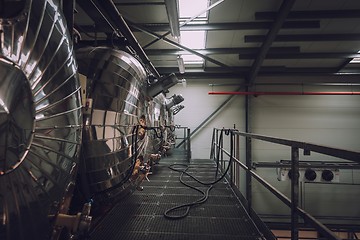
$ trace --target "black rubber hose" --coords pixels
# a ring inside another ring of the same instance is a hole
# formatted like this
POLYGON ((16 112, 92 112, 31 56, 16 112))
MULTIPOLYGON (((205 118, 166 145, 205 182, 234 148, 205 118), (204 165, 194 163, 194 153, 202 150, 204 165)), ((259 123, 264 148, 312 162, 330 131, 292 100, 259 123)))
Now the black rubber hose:
MULTIPOLYGON (((172 208, 168 209, 164 212, 164 217, 174 220, 179 219, 186 217, 189 213, 191 207, 201 204, 206 202, 209 196, 209 192, 214 187, 212 186, 222 180, 226 175, 230 168, 233 157, 233 134, 230 130, 226 130, 222 129, 220 135, 219 140, 223 140, 223 133, 225 130, 225 134, 228 135, 231 133, 230 140, 230 159, 227 167, 225 172, 223 173, 221 177, 217 179, 212 182, 204 182, 192 175, 187 172, 190 166, 185 164, 173 164, 168 167, 173 171, 182 172, 179 178, 180 182, 186 186, 199 192, 203 195, 201 198, 193 202, 176 206, 172 208), (208 186, 207 190, 205 192, 200 189, 189 184, 184 182, 182 178, 185 174, 200 184, 208 186), (180 215, 171 215, 169 213, 182 208, 185 208, 185 212, 180 215), (185 168, 182 170, 173 167, 176 166, 181 166, 185 168)), ((215 177, 216 179, 219 163, 219 159, 220 153, 219 155, 220 146, 218 146, 217 163, 217 167, 215 177)))

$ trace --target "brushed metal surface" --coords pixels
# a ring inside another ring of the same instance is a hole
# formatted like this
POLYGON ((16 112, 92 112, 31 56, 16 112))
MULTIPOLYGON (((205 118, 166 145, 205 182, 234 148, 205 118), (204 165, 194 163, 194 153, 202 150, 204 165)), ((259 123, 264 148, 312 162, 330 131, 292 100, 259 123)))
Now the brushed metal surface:
POLYGON ((79 66, 79 73, 87 76, 86 98, 92 102, 92 106, 84 116, 84 124, 82 152, 83 168, 82 174, 84 176, 81 186, 87 198, 95 200, 95 205, 100 205, 104 202, 109 202, 130 187, 129 177, 131 176, 135 158, 145 154, 148 139, 147 135, 141 136, 133 129, 140 124, 140 117, 147 118, 147 114, 145 89, 148 75, 141 63, 133 56, 127 52, 106 47, 89 47, 76 50, 76 55, 79 66))
POLYGON ((66 24, 60 10, 55 1, 47 1, 43 0, 33 1, 23 1, 22 9, 12 18, 0 19, 0 151, 0 239, 50 239, 52 232, 52 226, 49 216, 67 212, 68 202, 77 170, 82 128, 81 115, 80 88, 77 76, 77 68, 66 24))

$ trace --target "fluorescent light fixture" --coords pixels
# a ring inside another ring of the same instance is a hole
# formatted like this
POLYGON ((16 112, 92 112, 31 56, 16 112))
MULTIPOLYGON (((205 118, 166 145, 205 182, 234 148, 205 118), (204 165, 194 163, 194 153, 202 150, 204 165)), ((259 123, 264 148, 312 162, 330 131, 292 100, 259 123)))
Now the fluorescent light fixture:
POLYGON ((183 58, 179 55, 178 54, 177 59, 179 71, 181 74, 185 73, 185 67, 183 58))
POLYGON ((183 56, 182 54, 183 61, 184 59, 184 63, 188 64, 197 65, 202 65, 204 62, 203 58, 200 57, 196 55, 190 54, 184 54, 183 56))
POLYGON ((165 0, 166 9, 168 17, 172 36, 178 38, 180 35, 179 20, 178 1, 176 0, 165 0))

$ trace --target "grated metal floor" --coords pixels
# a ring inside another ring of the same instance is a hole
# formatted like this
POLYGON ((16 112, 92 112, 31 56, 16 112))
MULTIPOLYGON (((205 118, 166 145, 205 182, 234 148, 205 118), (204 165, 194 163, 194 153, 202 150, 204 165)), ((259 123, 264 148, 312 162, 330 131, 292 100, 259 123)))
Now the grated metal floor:
MULTIPOLYGON (((188 216, 182 219, 175 220, 167 219, 163 215, 166 210, 172 207, 197 200, 201 197, 200 193, 192 189, 185 186, 179 182, 180 173, 173 171, 167 167, 171 164, 176 163, 187 164, 184 155, 177 153, 163 159, 155 166, 153 175, 149 176, 150 182, 143 182, 144 191, 137 191, 127 198, 117 204, 102 220, 91 233, 90 240, 116 240, 120 239, 125 240, 129 239, 134 240, 138 239, 145 240, 160 240, 164 239, 169 240, 221 240, 225 239, 230 240, 263 239, 255 225, 248 216, 240 203, 231 190, 228 184, 224 181, 218 182, 210 192, 208 200, 203 204, 192 207, 188 216)), ((188 172, 204 181, 210 181, 214 180, 214 174, 216 167, 211 160, 191 160, 188 172)), ((197 186, 205 190, 206 188, 188 177, 184 177, 192 185, 197 186)))

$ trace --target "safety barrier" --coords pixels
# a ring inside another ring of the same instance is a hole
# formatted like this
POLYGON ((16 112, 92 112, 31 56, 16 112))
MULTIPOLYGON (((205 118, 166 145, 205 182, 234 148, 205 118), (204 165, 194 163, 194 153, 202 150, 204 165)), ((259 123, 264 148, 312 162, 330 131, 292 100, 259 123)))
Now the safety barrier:
POLYGON ((299 206, 299 150, 302 149, 307 153, 314 152, 330 156, 352 161, 356 163, 360 163, 360 153, 356 152, 303 142, 284 139, 249 133, 241 132, 235 129, 214 129, 213 132, 210 159, 214 159, 223 172, 228 168, 228 164, 232 164, 227 174, 227 179, 235 189, 240 189, 240 169, 244 169, 246 176, 246 197, 243 197, 249 214, 253 212, 251 204, 252 194, 251 183, 252 179, 256 180, 291 209, 291 239, 299 239, 299 217, 302 217, 305 222, 314 229, 326 239, 334 239, 339 240, 340 238, 323 224, 299 206), (291 178, 291 199, 270 184, 263 178, 253 170, 253 165, 251 157, 251 139, 255 139, 290 147, 291 155, 291 170, 294 177, 291 178), (246 145, 246 165, 239 160, 240 153, 240 137, 244 137, 246 145), (229 143, 224 141, 224 133, 230 141, 229 143))
POLYGON ((188 127, 176 126, 175 125, 176 140, 182 140, 178 143, 177 141, 176 144, 175 148, 180 148, 182 145, 186 153, 187 159, 189 162, 191 158, 191 147, 190 134, 190 130, 188 127))

